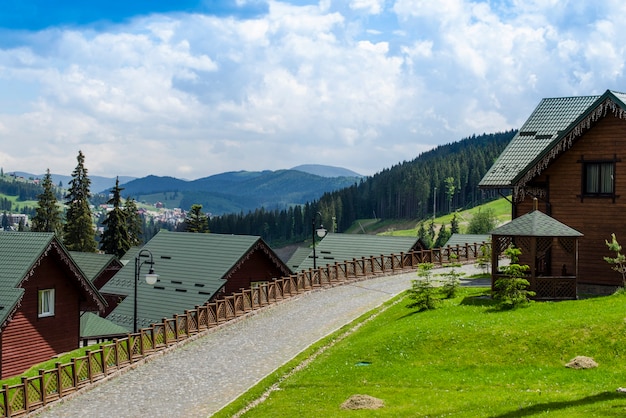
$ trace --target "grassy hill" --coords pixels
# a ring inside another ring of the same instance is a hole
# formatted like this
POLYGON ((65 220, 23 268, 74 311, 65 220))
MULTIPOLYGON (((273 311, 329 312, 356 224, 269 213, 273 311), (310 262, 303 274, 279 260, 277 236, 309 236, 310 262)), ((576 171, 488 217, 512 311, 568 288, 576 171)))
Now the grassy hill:
POLYGON ((261 395, 272 385, 276 385, 265 400, 242 416, 259 417, 293 416, 304 417, 332 416, 337 417, 423 417, 427 416, 518 417, 545 415, 556 417, 624 416, 626 412, 626 395, 615 390, 626 385, 626 347, 623 343, 626 327, 624 320, 625 294, 576 301, 535 303, 526 308, 507 311, 496 310, 489 298, 482 297, 486 289, 466 289, 460 297, 446 301, 439 309, 418 313, 406 307, 408 300, 402 298, 368 314, 308 349, 215 416, 220 417, 232 416, 261 395), (342 410, 341 404, 356 394, 379 398, 385 405, 377 410, 342 410), (581 369, 566 367, 569 362, 579 356, 591 357, 598 364, 597 368, 581 369), (298 371, 298 366, 315 354, 320 354, 313 362, 298 371))
MULTIPOLYGON (((388 220, 370 219, 359 219, 345 232, 359 234, 359 233, 376 234, 398 236, 416 236, 419 228, 420 220, 400 220, 392 219, 388 220)), ((469 223, 473 215, 479 211, 488 210, 492 210, 497 218, 500 224, 507 222, 511 220, 511 203, 504 198, 499 199, 465 210, 455 212, 462 232, 469 223)), ((444 224, 449 228, 453 215, 453 213, 435 218, 434 222, 437 230, 444 224)))

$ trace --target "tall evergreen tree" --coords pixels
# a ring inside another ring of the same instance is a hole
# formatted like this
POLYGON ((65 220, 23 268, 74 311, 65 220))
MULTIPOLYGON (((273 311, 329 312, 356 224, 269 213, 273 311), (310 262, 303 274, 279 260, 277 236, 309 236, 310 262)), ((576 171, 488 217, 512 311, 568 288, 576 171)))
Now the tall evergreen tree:
POLYGON ((77 157, 78 163, 72 174, 72 178, 69 182, 70 187, 65 197, 68 208, 66 214, 66 222, 64 226, 63 234, 64 244, 70 251, 95 252, 97 248, 97 244, 95 238, 95 231, 93 225, 93 221, 89 205, 90 191, 90 180, 87 174, 87 170, 84 165, 84 155, 80 150, 77 157))
POLYGON ((112 190, 112 196, 107 203, 113 205, 113 209, 107 213, 106 218, 103 222, 105 228, 101 238, 100 248, 107 254, 113 254, 121 258, 131 246, 127 223, 126 214, 121 205, 121 191, 124 189, 119 186, 119 178, 117 178, 115 186, 112 190))
POLYGON ((451 234, 457 234, 460 232, 459 223, 457 218, 457 214, 455 213, 451 221, 451 234))
POLYGON ((130 197, 125 200, 124 210, 126 221, 128 234, 129 238, 129 242, 131 246, 137 246, 141 245, 142 241, 142 233, 143 227, 144 222, 142 218, 139 214, 135 201, 130 197))
POLYGON ((447 243, 451 236, 451 233, 446 229, 446 225, 444 224, 443 223, 438 233, 437 238, 434 244, 434 248, 440 248, 444 246, 447 243))
POLYGON ((10 230, 10 224, 9 219, 7 215, 6 211, 2 214, 1 225, 2 229, 6 231, 10 230))
POLYGON ((185 221, 185 232, 205 233, 209 233, 208 222, 208 218, 202 211, 202 205, 198 204, 193 204, 189 213, 185 221))
POLYGON ((38 197, 38 206, 36 209, 36 214, 32 221, 31 231, 38 232, 53 232, 57 234, 60 234, 62 230, 62 218, 49 169, 48 168, 42 182, 43 191, 38 197))

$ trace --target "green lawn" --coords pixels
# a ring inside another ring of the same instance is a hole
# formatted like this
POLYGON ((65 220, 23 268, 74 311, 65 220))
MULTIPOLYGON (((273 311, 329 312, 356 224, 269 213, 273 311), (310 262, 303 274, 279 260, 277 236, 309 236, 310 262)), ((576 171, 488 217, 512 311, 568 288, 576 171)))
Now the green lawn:
POLYGON ((406 307, 406 300, 390 306, 371 321, 364 322, 362 327, 324 352, 308 366, 281 381, 284 376, 321 346, 326 345, 345 330, 321 342, 282 368, 215 416, 231 416, 273 383, 279 382, 279 389, 270 393, 269 398, 242 416, 253 417, 403 417, 446 416, 479 417, 512 417, 546 415, 559 417, 626 416, 626 395, 617 393, 616 388, 626 385, 626 298, 623 294, 577 301, 535 303, 526 308, 510 311, 497 311, 488 299, 475 297, 487 290, 465 288, 461 297, 448 301, 437 310, 416 313, 406 307), (341 410, 340 405, 354 394, 368 395, 384 400, 384 408, 376 410, 341 410), (565 364, 576 356, 590 356, 599 364, 598 368, 582 370, 566 368, 565 364))

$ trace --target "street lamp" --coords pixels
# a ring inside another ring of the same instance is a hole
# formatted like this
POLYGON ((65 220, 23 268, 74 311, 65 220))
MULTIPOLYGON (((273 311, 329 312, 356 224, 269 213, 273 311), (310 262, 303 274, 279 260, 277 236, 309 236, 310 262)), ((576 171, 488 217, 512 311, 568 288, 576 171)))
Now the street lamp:
POLYGON ((154 262, 152 253, 147 249, 141 249, 135 258, 135 266, 134 289, 134 305, 133 328, 133 332, 137 334, 137 290, 141 268, 145 264, 151 265, 149 271, 145 276, 146 283, 150 285, 154 285, 157 281, 158 277, 153 268, 154 262), (140 258, 143 257, 149 257, 149 261, 145 260, 141 261, 140 258))
POLYGON ((313 254, 313 270, 316 270, 316 248, 315 235, 317 234, 318 237, 322 238, 326 235, 327 231, 322 224, 322 216, 320 212, 318 212, 313 215, 312 220, 312 232, 313 254), (319 216, 320 223, 320 227, 316 229, 316 216, 319 216))

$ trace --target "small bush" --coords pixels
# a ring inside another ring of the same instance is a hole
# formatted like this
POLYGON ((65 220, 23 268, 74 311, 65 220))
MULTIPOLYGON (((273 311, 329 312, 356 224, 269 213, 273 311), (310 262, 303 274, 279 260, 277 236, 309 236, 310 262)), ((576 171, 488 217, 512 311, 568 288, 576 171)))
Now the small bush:
POLYGON ((434 309, 439 305, 440 300, 437 296, 437 291, 432 282, 432 268, 435 266, 431 263, 424 263, 419 265, 418 270, 418 275, 419 279, 412 281, 412 286, 408 291, 408 297, 413 301, 406 306, 409 308, 417 308, 418 311, 422 311, 434 309))
POLYGON ((449 299, 454 298, 457 294, 460 287, 460 279, 466 274, 452 269, 449 272, 439 275, 445 278, 441 288, 441 292, 444 298, 449 299))
POLYGON ((491 264, 491 246, 484 244, 480 246, 480 253, 476 260, 475 266, 479 268, 486 274, 491 264))
POLYGON ((521 252, 518 248, 511 246, 504 252, 510 259, 510 265, 501 267, 501 271, 507 277, 496 280, 494 287, 494 293, 493 298, 497 301, 499 309, 513 309, 520 306, 530 303, 530 297, 534 296, 535 292, 526 289, 531 285, 525 278, 525 272, 529 270, 529 265, 519 265, 518 263, 521 252))

